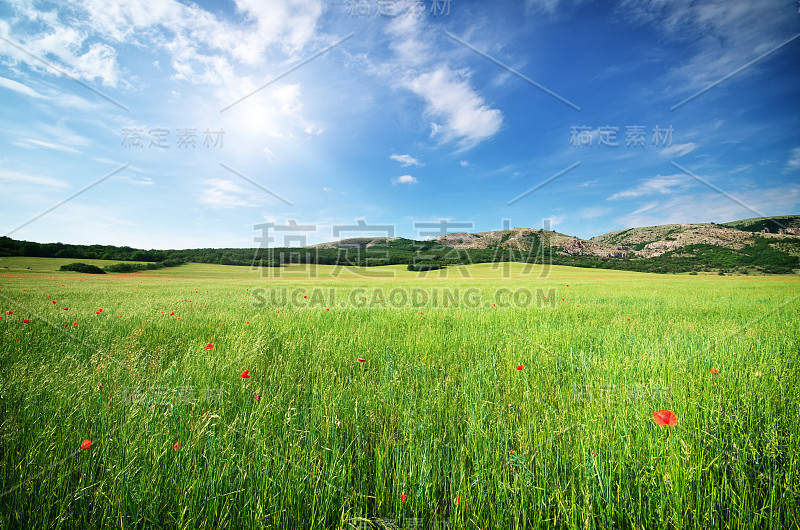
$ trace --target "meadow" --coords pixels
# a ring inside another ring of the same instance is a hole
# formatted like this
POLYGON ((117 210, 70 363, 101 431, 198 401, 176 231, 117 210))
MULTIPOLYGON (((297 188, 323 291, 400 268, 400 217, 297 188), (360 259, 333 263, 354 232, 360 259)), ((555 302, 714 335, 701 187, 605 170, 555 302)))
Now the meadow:
POLYGON ((68 259, 4 258, 0 266, 0 398, 0 526, 8 528, 800 528, 800 390, 797 361, 800 356, 800 276, 663 275, 564 267, 483 264, 418 274, 396 265, 369 269, 289 266, 274 278, 244 267, 193 264, 143 273, 93 276, 56 271, 68 259), (675 413, 675 425, 660 425, 653 414, 666 409, 675 413))

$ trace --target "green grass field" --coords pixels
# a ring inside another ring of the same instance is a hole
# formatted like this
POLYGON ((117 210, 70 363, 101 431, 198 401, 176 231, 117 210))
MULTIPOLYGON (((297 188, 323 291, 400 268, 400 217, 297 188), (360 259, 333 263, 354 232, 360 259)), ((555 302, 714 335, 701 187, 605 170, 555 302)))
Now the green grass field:
POLYGON ((3 412, 0 434, 0 525, 12 528, 800 528, 800 390, 797 361, 800 356, 800 276, 702 276, 641 274, 607 270, 478 265, 419 275, 398 266, 365 270, 289 267, 270 279, 246 267, 188 265, 144 273, 94 276, 55 272, 66 260, 4 258, 0 266, 0 394, 3 412), (676 426, 658 426, 652 414, 665 408, 676 413, 676 426))

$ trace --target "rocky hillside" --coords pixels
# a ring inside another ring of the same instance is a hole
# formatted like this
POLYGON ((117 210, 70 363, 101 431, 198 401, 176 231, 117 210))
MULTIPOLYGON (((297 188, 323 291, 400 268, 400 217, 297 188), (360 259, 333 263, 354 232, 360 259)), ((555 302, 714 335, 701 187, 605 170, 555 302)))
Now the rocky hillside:
POLYGON ((433 242, 456 249, 479 249, 500 248, 523 251, 529 249, 534 238, 538 238, 544 243, 550 242, 557 254, 572 256, 590 256, 608 258, 656 257, 694 245, 708 245, 738 251, 756 244, 759 238, 764 238, 775 248, 786 252, 787 246, 794 247, 792 240, 800 241, 800 229, 792 227, 795 221, 800 225, 800 216, 786 216, 779 218, 785 222, 786 230, 762 232, 769 219, 736 221, 722 225, 712 224, 677 224, 625 229, 605 234, 586 240, 551 231, 527 228, 473 233, 451 233, 436 237, 433 242), (733 226, 762 227, 759 231, 739 229, 733 226))
POLYGON ((602 244, 612 245, 629 250, 636 257, 654 257, 692 245, 711 245, 734 250, 739 250, 756 244, 758 238, 765 238, 778 244, 786 238, 800 238, 800 232, 790 228, 782 233, 746 231, 731 227, 727 224, 721 225, 711 224, 678 224, 626 229, 594 237, 591 241, 602 244))

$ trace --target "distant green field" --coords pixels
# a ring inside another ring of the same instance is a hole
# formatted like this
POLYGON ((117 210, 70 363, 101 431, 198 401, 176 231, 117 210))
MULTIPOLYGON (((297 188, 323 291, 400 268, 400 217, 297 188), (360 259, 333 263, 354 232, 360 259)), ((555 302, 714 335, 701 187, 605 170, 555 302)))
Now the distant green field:
POLYGON ((88 259, 64 258, 13 257, 4 257, 0 259, 0 271, 23 270, 27 270, 41 272, 51 272, 58 271, 61 266, 77 262, 102 267, 119 263, 143 263, 141 262, 123 262, 110 260, 88 259))
POLYGON ((3 258, 0 268, 0 398, 4 411, 0 433, 0 524, 5 528, 792 528, 800 527, 800 384, 800 276, 688 276, 511 264, 453 267, 420 275, 402 267, 345 268, 292 266, 279 270, 192 264, 150 272, 94 276, 56 271, 71 259, 3 258), (653 412, 673 410, 677 425, 657 426, 653 412))

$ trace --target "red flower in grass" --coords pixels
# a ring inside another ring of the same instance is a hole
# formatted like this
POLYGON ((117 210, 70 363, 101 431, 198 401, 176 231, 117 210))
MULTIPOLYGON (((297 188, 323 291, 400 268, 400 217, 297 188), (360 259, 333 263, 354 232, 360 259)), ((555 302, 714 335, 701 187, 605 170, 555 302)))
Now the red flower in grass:
POLYGON ((174 316, 176 314, 174 312, 170 312, 170 316, 174 316))
POLYGON ((99 315, 101 311, 96 311, 95 313, 99 315))
POLYGON ((66 311, 69 309, 66 307, 65 307, 62 309, 66 311))
POLYGON ((23 323, 28 323, 31 321, 28 319, 23 319, 23 323))
POLYGON ((242 378, 250 378, 250 370, 245 370, 241 375, 242 378))
POLYGON ((516 367, 517 370, 523 370, 524 366, 521 364, 516 367))
POLYGON ((90 449, 92 444, 90 440, 86 439, 88 440, 85 440, 81 443, 80 448, 82 450, 86 450, 90 449))
POLYGON ((403 494, 401 496, 401 502, 406 502, 406 496, 407 495, 403 494))
POLYGON ((99 308, 97 312, 99 313, 104 311, 103 310, 102 308, 101 308, 99 308))
POLYGON ((364 362, 367 360, 364 358, 360 358, 360 356, 357 360, 360 362, 364 362))
POLYGON ((73 326, 78 326, 78 323, 77 322, 73 322, 73 326))
POLYGON ((181 446, 181 442, 179 441, 177 441, 173 446, 173 450, 176 451, 178 451, 179 450, 181 446))
POLYGON ((210 343, 209 343, 204 346, 203 347, 204 350, 210 350, 214 348, 214 345, 210 343))
POLYGON ((711 374, 717 374, 718 372, 719 371, 715 368, 713 368, 710 370, 711 374))
POLYGON ((677 423, 677 417, 675 413, 670 410, 664 409, 653 413, 653 417, 656 423, 660 426, 675 426, 677 423))
POLYGON ((13 313, 13 311, 6 311, 6 313, 4 314, 8 315, 12 315, 13 313))
POLYGON ((54 299, 52 302, 54 305, 57 304, 57 303, 54 299))
POLYGON ((259 395, 255 395, 254 398, 255 401, 259 401, 261 400, 261 396, 259 395))
POLYGON ((461 497, 460 493, 457 497, 456 501, 455 502, 456 505, 460 504, 461 498, 461 497))

